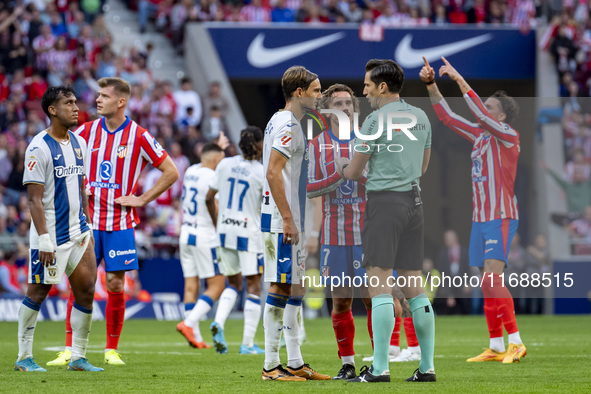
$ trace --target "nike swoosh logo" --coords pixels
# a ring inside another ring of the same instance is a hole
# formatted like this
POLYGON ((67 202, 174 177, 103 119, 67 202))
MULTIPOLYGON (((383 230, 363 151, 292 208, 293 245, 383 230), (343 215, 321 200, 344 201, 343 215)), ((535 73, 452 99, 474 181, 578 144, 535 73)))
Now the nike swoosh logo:
POLYGON ((94 152, 100 150, 100 148, 95 148, 97 149, 93 149, 89 152, 94 152))
POLYGON ((485 254, 493 250, 493 248, 489 248, 491 249, 486 249, 485 252, 485 254))
POLYGON ((425 56, 428 61, 432 62, 438 60, 442 57, 450 56, 493 39, 493 34, 489 33, 460 41, 433 47, 416 49, 412 48, 411 43, 414 34, 409 33, 400 41, 395 51, 394 56, 395 61, 403 68, 416 68, 425 65, 421 56, 425 56))
POLYGON ((138 303, 125 309, 125 315, 124 320, 126 320, 130 318, 142 310, 147 305, 144 303, 138 303))
POLYGON ((134 259, 127 261, 126 259, 125 263, 124 261, 125 265, 128 265, 134 261, 136 259, 134 259))
POLYGON ((247 51, 247 59, 252 66, 258 68, 265 68, 273 66, 317 49, 344 38, 345 32, 339 32, 330 35, 298 43, 274 48, 266 48, 263 43, 265 38, 265 33, 259 33, 251 43, 247 51))
POLYGON ((337 340, 339 343, 349 338, 345 338, 343 339, 337 340))

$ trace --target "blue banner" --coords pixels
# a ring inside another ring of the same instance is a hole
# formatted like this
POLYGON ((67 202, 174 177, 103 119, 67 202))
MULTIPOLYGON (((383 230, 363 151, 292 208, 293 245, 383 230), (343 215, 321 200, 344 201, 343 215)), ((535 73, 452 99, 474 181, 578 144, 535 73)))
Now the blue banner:
POLYGON ((392 58, 404 68, 406 79, 417 79, 419 71, 423 64, 422 56, 426 57, 436 69, 443 64, 440 59, 443 55, 467 78, 490 79, 535 79, 535 59, 536 49, 534 32, 524 33, 514 29, 484 28, 462 29, 448 28, 385 29, 382 42, 361 41, 359 27, 340 27, 333 25, 323 28, 306 26, 305 28, 268 26, 248 27, 242 25, 214 24, 206 26, 229 78, 265 78, 280 79, 287 68, 293 65, 302 65, 325 79, 351 79, 363 78, 365 63, 372 58, 392 58))

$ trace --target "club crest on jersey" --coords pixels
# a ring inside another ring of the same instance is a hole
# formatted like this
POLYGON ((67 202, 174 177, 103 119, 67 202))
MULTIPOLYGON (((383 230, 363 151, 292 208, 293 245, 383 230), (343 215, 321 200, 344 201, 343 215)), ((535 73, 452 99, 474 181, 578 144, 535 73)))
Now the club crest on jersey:
POLYGON ((128 149, 126 145, 119 145, 117 149, 117 155, 119 158, 123 158, 127 155, 128 151, 128 149))
POLYGON ((74 148, 75 153, 77 158, 80 159, 82 159, 82 152, 80 148, 74 148))

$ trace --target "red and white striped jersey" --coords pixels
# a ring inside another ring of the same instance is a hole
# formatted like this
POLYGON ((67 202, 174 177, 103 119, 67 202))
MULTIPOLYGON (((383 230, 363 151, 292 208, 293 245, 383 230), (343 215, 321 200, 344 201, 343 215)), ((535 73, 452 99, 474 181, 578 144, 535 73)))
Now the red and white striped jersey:
POLYGON ((136 226, 140 221, 135 208, 128 208, 115 203, 115 199, 121 196, 131 195, 136 192, 139 175, 147 163, 151 163, 154 167, 158 167, 166 158, 167 154, 150 133, 128 118, 118 129, 112 132, 106 128, 104 117, 94 121, 85 123, 76 130, 75 134, 79 135, 87 142, 88 150, 87 171, 88 185, 92 194, 89 198, 89 206, 94 230, 113 231, 125 230, 136 226))
POLYGON ((470 109, 477 119, 477 123, 470 122, 454 113, 444 99, 434 105, 435 111, 442 122, 458 134, 473 143, 472 155, 473 222, 483 222, 508 218, 518 220, 518 212, 517 199, 514 193, 514 186, 518 160, 520 149, 519 134, 508 125, 495 120, 485 107, 478 95, 473 90, 463 95, 470 109))
POLYGON ((347 141, 340 141, 330 129, 323 132, 310 142, 310 156, 308 174, 307 197, 312 198, 322 195, 323 217, 323 222, 320 241, 324 245, 361 245, 361 237, 363 225, 363 217, 365 210, 365 176, 361 181, 357 182, 350 180, 344 181, 336 171, 335 157, 351 159, 355 153, 353 148, 355 140, 353 131, 351 135, 351 139, 347 141))

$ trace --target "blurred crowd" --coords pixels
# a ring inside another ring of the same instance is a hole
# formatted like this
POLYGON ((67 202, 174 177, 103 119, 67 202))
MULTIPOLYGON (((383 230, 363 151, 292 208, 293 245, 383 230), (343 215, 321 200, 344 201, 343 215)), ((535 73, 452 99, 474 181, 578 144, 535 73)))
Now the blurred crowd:
MULTIPOLYGON (((103 77, 117 76, 129 81, 133 87, 128 106, 128 115, 150 131, 167 150, 182 174, 190 164, 199 162, 200 150, 206 142, 216 139, 226 128, 224 118, 228 105, 217 82, 212 83, 207 96, 201 97, 193 90, 191 81, 186 78, 178 82, 179 88, 175 89, 171 81, 159 81, 153 77, 148 60, 153 47, 150 43, 143 48, 125 48, 117 53, 112 48, 112 34, 106 28, 100 1, 37 0, 33 1, 0 2, 0 291, 23 292, 27 277, 28 249, 28 231, 31 219, 25 189, 22 185, 25 150, 32 138, 48 126, 47 119, 42 110, 40 100, 49 85, 73 85, 77 93, 80 124, 97 118, 95 100, 98 89, 97 80, 103 77)), ((178 235, 180 224, 179 201, 182 193, 181 180, 157 200, 140 211, 141 224, 138 229, 138 243, 144 258, 150 250, 168 250, 167 236, 173 241, 178 235), (162 237, 165 241, 153 245, 153 237, 162 237)), ((139 192, 152 186, 160 172, 149 168, 141 175, 139 192)), ((138 294, 141 289, 138 285, 129 286, 131 294, 138 294)), ((227 153, 233 155, 238 150, 232 142, 227 153)))
POLYGON ((238 22, 261 23, 271 22, 286 23, 296 22, 313 24, 336 23, 352 23, 385 27, 405 27, 454 24, 510 24, 528 30, 536 26, 539 19, 555 11, 549 1, 537 0, 249 0, 245 1, 223 0, 126 0, 128 7, 138 12, 141 31, 145 32, 151 19, 156 30, 163 32, 169 36, 179 52, 182 52, 184 24, 188 22, 238 22))
POLYGON ((543 37, 540 45, 551 53, 560 81, 559 93, 562 99, 562 124, 565 146, 565 161, 563 171, 555 171, 548 168, 544 168, 563 190, 567 205, 567 212, 553 214, 552 218, 555 223, 563 227, 569 234, 572 246, 572 253, 578 255, 591 255, 591 98, 591 27, 590 8, 588 2, 564 2, 563 8, 560 14, 554 18, 543 37))
MULTIPOLYGON (((22 184, 25 149, 32 138, 48 125, 39 100, 48 86, 66 84, 75 86, 80 110, 79 122, 83 123, 97 118, 94 102, 98 88, 97 80, 103 77, 118 76, 132 83, 132 94, 128 104, 128 115, 150 131, 167 150, 182 174, 193 163, 199 162, 201 149, 207 141, 214 140, 226 129, 225 116, 228 105, 217 82, 212 83, 207 94, 201 97, 195 92, 189 79, 181 79, 178 89, 173 82, 156 80, 148 66, 153 46, 123 48, 117 52, 112 49, 112 34, 106 27, 103 12, 104 0, 18 0, 0 2, 0 289, 5 292, 22 293, 26 285, 28 254, 28 232, 31 220, 25 190, 22 184)), ((180 51, 184 24, 189 21, 215 21, 337 23, 347 22, 387 27, 438 24, 512 24, 529 30, 544 16, 560 13, 560 4, 534 0, 252 0, 246 4, 240 1, 200 0, 127 0, 128 7, 137 11, 142 32, 151 26, 170 37, 180 51)), ((180 179, 171 189, 139 212, 142 221, 136 233, 140 258, 149 257, 150 253, 174 254, 176 248, 169 246, 178 239, 182 187, 180 179)), ((583 63, 572 62, 569 52, 563 75, 570 72, 572 81, 581 81, 583 63)), ((153 185, 160 172, 149 167, 141 176, 139 193, 153 185)), ((579 18, 572 37, 585 51, 586 21, 579 18)), ((571 21, 579 12, 558 16, 557 26, 571 26, 571 21)), ((141 289, 137 278, 130 278, 129 294, 137 295, 141 289)), ((573 141, 572 146, 582 146, 584 161, 588 164, 590 146, 573 141)), ((564 35, 556 33, 549 34, 549 46, 563 52, 554 42, 564 35)), ((455 294, 445 296, 446 308, 455 309, 457 304, 447 299, 463 298, 455 294)), ((237 148, 232 142, 226 154, 235 155, 237 148)), ((583 124, 591 123, 591 119, 579 113, 583 124)), ((579 92, 589 92, 585 84, 579 84, 579 92)), ((585 227, 572 221, 573 231, 585 227)), ((573 174, 579 174, 579 167, 571 165, 573 174)), ((67 288, 56 288, 57 294, 66 292, 67 288)), ((460 266, 453 262, 449 269, 454 270, 460 266)), ((591 210, 587 222, 591 224, 591 210)))

